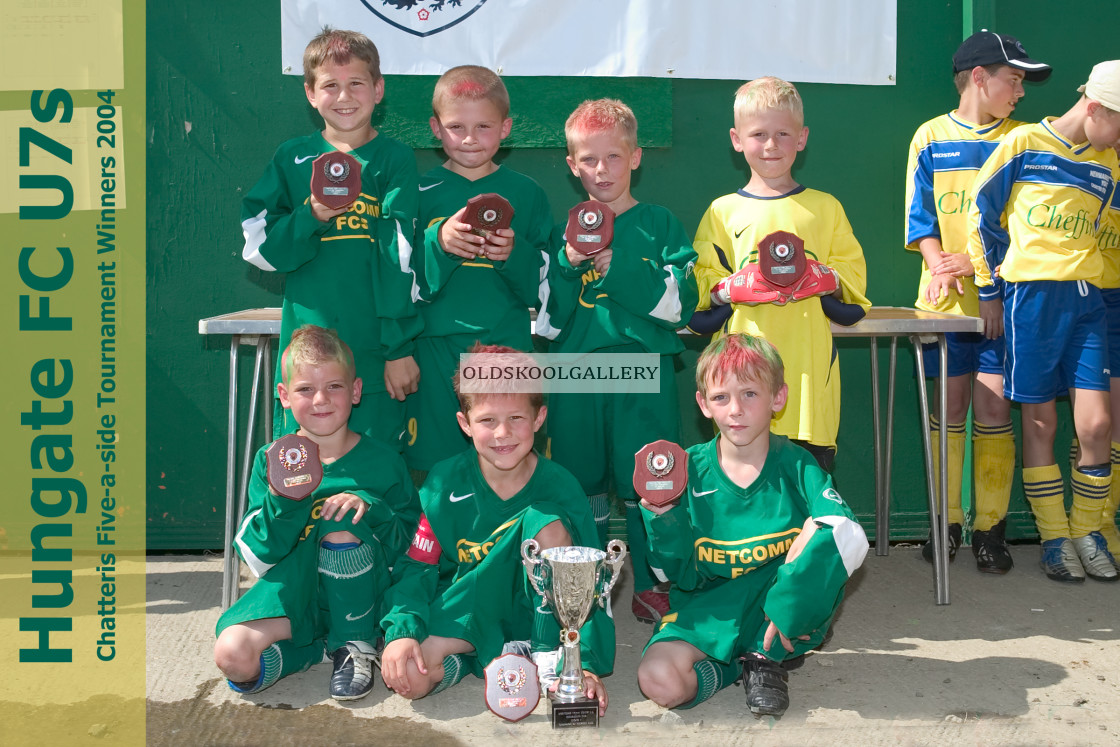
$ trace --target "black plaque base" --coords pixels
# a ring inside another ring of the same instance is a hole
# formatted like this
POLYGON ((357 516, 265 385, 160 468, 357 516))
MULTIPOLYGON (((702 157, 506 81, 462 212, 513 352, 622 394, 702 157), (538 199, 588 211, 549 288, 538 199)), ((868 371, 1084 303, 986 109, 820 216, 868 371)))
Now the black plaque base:
POLYGON ((573 702, 562 701, 555 699, 555 695, 550 692, 548 702, 549 717, 553 728, 586 727, 598 727, 599 722, 598 707, 598 701, 584 697, 573 702))

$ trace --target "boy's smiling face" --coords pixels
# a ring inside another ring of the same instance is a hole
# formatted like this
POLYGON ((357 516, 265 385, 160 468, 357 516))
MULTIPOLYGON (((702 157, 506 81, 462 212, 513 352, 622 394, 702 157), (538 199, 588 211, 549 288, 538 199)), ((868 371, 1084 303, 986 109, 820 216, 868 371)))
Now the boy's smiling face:
POLYGON ((456 413, 461 428, 472 440, 480 458, 495 469, 505 472, 517 469, 532 451, 535 435, 545 421, 546 407, 535 408, 531 405, 528 394, 493 394, 475 396, 468 414, 456 413))
POLYGON ((713 420, 719 429, 720 436, 736 447, 741 448, 753 445, 761 438, 768 439, 772 417, 785 406, 789 388, 784 383, 777 393, 770 392, 770 384, 750 378, 741 378, 731 372, 717 379, 716 375, 709 376, 706 395, 696 392, 697 402, 704 416, 713 420))
POLYGON ((439 117, 433 116, 430 120, 431 131, 440 141, 449 160, 446 165, 451 171, 467 177, 484 176, 492 170, 491 162, 503 139, 510 134, 512 119, 502 117, 497 107, 487 99, 456 101, 443 106, 439 117))
POLYGON ((295 366, 287 381, 279 384, 277 388, 282 406, 290 409, 302 432, 311 437, 325 438, 346 429, 353 405, 359 404, 361 397, 361 379, 353 378, 342 364, 334 361, 327 361, 320 364, 304 364, 295 366))
POLYGON ((362 133, 367 130, 372 130, 371 119, 375 107, 384 97, 384 78, 374 82, 367 63, 353 56, 345 66, 326 61, 316 72, 314 87, 304 86, 309 103, 322 115, 326 126, 328 138, 336 134, 362 133))
POLYGON ((791 172, 797 153, 806 148, 808 128, 799 123, 791 112, 780 109, 770 109, 738 118, 735 126, 730 132, 731 140, 735 150, 743 153, 753 175, 766 180, 780 179, 791 172))

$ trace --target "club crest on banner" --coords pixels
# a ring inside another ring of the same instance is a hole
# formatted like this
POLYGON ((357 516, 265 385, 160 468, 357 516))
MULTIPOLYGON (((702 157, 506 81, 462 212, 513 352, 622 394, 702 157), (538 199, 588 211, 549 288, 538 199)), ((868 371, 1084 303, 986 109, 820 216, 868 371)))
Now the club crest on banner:
POLYGON ((487 0, 361 0, 363 5, 375 15, 387 23, 401 30, 419 37, 427 37, 453 27, 474 13, 484 4, 487 0))

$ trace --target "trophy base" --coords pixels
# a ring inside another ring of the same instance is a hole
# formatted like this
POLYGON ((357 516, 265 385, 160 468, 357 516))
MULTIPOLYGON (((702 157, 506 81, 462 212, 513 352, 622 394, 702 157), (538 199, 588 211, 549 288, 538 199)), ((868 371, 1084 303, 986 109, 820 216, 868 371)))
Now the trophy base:
POLYGON ((574 701, 564 701, 556 699, 554 695, 550 692, 548 702, 548 711, 551 724, 554 729, 576 727, 598 727, 599 723, 598 706, 598 701, 584 697, 574 701))

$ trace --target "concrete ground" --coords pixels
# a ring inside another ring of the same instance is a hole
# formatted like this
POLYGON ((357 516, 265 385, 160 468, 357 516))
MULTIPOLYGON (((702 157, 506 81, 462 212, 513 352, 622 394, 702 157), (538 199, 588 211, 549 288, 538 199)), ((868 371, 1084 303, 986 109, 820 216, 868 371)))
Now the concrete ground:
POLYGON ((634 679, 639 656, 651 629, 629 615, 629 571, 615 594, 618 648, 614 675, 606 679, 611 706, 599 729, 550 730, 543 700, 535 713, 515 725, 502 721, 485 708, 481 681, 470 676, 447 693, 412 702, 390 693, 380 682, 366 699, 349 704, 334 703, 326 694, 330 668, 326 663, 284 680, 259 695, 242 696, 230 691, 212 663, 213 630, 221 587, 221 558, 196 556, 150 557, 147 566, 147 742, 151 745, 220 745, 493 744, 495 739, 510 739, 519 744, 673 744, 677 743, 799 745, 953 745, 1117 745, 1120 739, 1120 584, 1064 585, 1047 580, 1037 567, 1038 546, 1014 546, 1015 569, 1003 578, 977 573, 967 547, 951 566, 951 606, 934 605, 932 572, 914 547, 895 547, 887 557, 870 556, 850 584, 848 596, 835 624, 833 639, 790 676, 791 707, 782 719, 755 719, 746 709, 742 687, 730 687, 695 709, 670 713, 643 698, 634 679))

